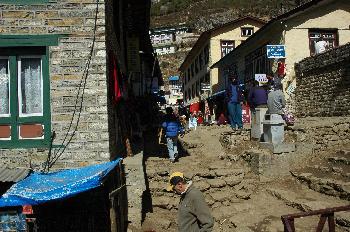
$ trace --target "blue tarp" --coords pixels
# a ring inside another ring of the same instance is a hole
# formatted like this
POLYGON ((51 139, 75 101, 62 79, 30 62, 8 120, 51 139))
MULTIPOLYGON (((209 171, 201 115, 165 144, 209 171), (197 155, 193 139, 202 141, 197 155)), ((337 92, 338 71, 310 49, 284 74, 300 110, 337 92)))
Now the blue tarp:
POLYGON ((0 198, 0 207, 20 206, 27 205, 37 205, 53 200, 57 200, 67 198, 100 186, 107 174, 117 166, 122 159, 117 159, 117 160, 96 165, 89 166, 77 169, 73 169, 47 173, 39 173, 35 172, 31 174, 26 178, 16 183, 0 198))

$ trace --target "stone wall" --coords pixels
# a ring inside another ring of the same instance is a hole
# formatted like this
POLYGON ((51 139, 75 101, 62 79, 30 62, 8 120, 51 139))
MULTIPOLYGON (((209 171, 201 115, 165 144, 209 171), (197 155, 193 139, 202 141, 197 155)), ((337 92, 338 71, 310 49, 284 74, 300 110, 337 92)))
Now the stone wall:
POLYGON ((320 117, 339 116, 346 116, 350 115, 350 44, 345 45, 322 54, 307 58, 296 64, 295 69, 296 69, 297 81, 296 100, 297 114, 300 116, 316 116, 320 117))
POLYGON ((350 117, 307 117, 309 118, 300 119, 291 129, 291 131, 287 131, 287 133, 293 132, 294 136, 294 141, 298 144, 302 143, 312 145, 314 153, 327 150, 334 149, 338 147, 347 146, 350 144, 350 117))
MULTIPOLYGON (((51 121, 52 129, 57 135, 53 145, 60 145, 67 133, 75 107, 76 97, 80 83, 84 75, 84 69, 89 58, 93 39, 95 20, 95 14, 97 6, 97 0, 60 0, 45 4, 25 5, 16 5, 8 4, 0 5, 0 34, 7 34, 35 35, 42 34, 61 34, 58 46, 49 46, 50 61, 51 103, 51 121)), ((99 0, 95 45, 92 54, 90 68, 88 73, 83 104, 78 127, 72 140, 56 164, 53 168, 66 168, 76 166, 81 166, 97 162, 109 160, 109 147, 107 102, 106 67, 105 22, 105 11, 104 0, 99 0)), ((15 166, 19 166, 39 168, 46 159, 48 154, 48 148, 42 149, 0 149, 0 162, 15 166)), ((78 110, 73 121, 72 132, 79 112, 80 101, 78 101, 78 110)))

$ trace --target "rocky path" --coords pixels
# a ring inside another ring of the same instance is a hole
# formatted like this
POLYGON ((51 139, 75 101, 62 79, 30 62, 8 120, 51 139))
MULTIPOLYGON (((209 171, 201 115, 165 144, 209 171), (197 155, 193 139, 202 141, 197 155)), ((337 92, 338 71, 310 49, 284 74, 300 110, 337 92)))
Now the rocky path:
MULTIPOLYGON (((185 151, 177 163, 170 163, 167 156, 165 147, 158 147, 153 143, 151 151, 145 161, 146 174, 150 195, 148 202, 149 208, 146 213, 142 231, 177 231, 177 206, 179 197, 174 194, 165 191, 169 175, 174 171, 182 171, 187 178, 193 180, 195 186, 201 190, 211 208, 216 221, 214 231, 240 232, 257 231, 283 231, 283 226, 280 217, 287 214, 324 208, 348 205, 349 203, 346 193, 348 185, 345 181, 348 176, 348 153, 341 152, 319 160, 318 164, 323 167, 328 164, 327 168, 333 172, 337 181, 342 180, 342 187, 344 191, 337 194, 323 194, 326 192, 318 191, 316 177, 309 181, 300 178, 307 173, 312 174, 306 176, 316 175, 308 169, 297 169, 288 177, 269 179, 263 179, 252 173, 249 166, 239 157, 257 144, 249 141, 249 131, 243 131, 234 133, 227 127, 211 126, 213 127, 201 127, 185 135, 182 142, 185 151), (222 141, 228 137, 219 135, 229 135, 231 141, 222 141)), ((314 217, 309 217, 295 221, 297 231, 310 231, 317 226, 318 219, 314 217)), ((349 213, 340 213, 336 215, 337 224, 337 231, 349 231, 349 213)), ((322 178, 325 176, 318 176, 317 178, 322 178)), ((315 163, 309 164, 314 167, 315 163)))

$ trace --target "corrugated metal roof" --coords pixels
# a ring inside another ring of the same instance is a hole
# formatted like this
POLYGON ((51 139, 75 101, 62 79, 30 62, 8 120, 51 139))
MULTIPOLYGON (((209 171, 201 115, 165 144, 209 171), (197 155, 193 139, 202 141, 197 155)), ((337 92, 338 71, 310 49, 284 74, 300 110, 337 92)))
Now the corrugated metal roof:
POLYGON ((30 171, 29 169, 21 168, 10 168, 5 165, 0 165, 0 182, 17 182, 27 177, 30 171))

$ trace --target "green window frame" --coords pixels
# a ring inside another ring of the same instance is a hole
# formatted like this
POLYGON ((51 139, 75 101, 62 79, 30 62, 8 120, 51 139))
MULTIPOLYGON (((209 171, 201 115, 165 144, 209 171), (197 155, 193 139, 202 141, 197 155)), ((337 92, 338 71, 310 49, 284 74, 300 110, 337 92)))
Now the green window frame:
POLYGON ((32 36, 24 35, 20 36, 6 35, 0 35, 0 57, 8 57, 9 63, 9 69, 10 79, 9 86, 10 96, 9 105, 10 115, 6 116, 0 117, 0 125, 11 125, 11 139, 7 140, 0 140, 0 149, 27 148, 47 148, 50 146, 51 128, 50 86, 49 61, 49 46, 58 45, 58 35, 52 35, 32 36), (36 57, 41 58, 42 93, 42 115, 25 116, 25 117, 20 116, 19 103, 19 82, 18 65, 21 58, 25 57, 36 57), (34 139, 32 138, 28 139, 20 138, 19 133, 19 126, 24 124, 39 124, 43 125, 43 137, 34 139))
POLYGON ((45 4, 49 3, 49 0, 0 0, 0 4, 7 4, 20 5, 24 5, 41 4, 45 4))

